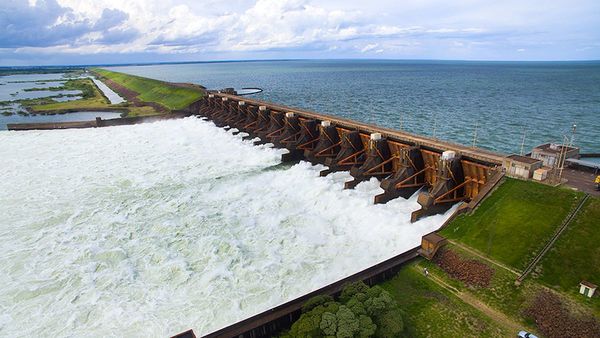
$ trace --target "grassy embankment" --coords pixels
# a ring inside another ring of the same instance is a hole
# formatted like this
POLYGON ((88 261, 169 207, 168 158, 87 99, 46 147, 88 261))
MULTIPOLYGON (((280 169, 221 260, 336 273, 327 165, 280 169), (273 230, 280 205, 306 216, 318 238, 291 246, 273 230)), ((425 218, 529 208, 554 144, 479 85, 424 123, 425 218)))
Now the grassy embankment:
POLYGON ((600 198, 592 197, 586 203, 575 219, 560 237, 541 262, 533 277, 553 288, 567 293, 583 302, 591 304, 600 316, 600 297, 596 296, 591 299, 579 295, 579 281, 586 280, 600 285, 600 251, 598 247, 600 242, 600 198))
POLYGON ((525 182, 513 179, 508 179, 501 186, 479 206, 476 212, 471 215, 461 215, 440 233, 447 238, 459 241, 463 244, 475 249, 487 256, 512 267, 516 269, 524 269, 530 261, 552 235, 556 229, 584 195, 569 189, 555 188, 532 182, 525 182))
POLYGON ((552 288, 573 313, 600 316, 600 301, 598 297, 591 299, 578 294, 579 280, 584 279, 597 283, 600 279, 600 253, 597 249, 600 234, 597 230, 600 217, 600 198, 590 199, 541 263, 541 267, 518 288, 514 283, 520 272, 540 249, 582 197, 582 193, 560 188, 554 188, 535 183, 508 179, 470 215, 463 215, 452 222, 441 233, 454 241, 445 248, 456 252, 461 258, 483 262, 495 271, 488 287, 474 287, 452 278, 435 263, 421 259, 401 271, 398 276, 382 285, 403 305, 408 316, 406 325, 415 329, 414 336, 434 336, 449 324, 452 330, 449 336, 488 336, 481 325, 468 325, 491 319, 502 329, 504 335, 514 335, 519 328, 540 332, 536 325, 524 312, 539 293, 552 288), (424 266, 430 270, 430 278, 426 278, 422 273, 424 266), (443 288, 448 299, 437 295, 443 288), (465 310, 455 307, 454 302, 461 303, 465 310))
POLYGON ((161 81, 117 72, 110 71, 103 69, 94 69, 93 71, 103 77, 112 81, 117 84, 137 93, 136 98, 143 102, 154 102, 170 110, 175 110, 182 109, 202 97, 203 91, 189 87, 175 85, 161 81))
POLYGON ((69 79, 63 86, 52 88, 52 90, 82 90, 82 99, 64 102, 56 102, 49 98, 20 101, 25 106, 33 113, 55 114, 81 110, 96 110, 100 111, 115 110, 121 110, 131 116, 153 115, 183 109, 195 101, 201 98, 203 94, 201 90, 189 87, 181 86, 161 81, 95 68, 94 72, 122 87, 127 91, 129 102, 113 105, 109 101, 90 79, 69 79))
POLYGON ((571 190, 550 187, 535 183, 508 179, 471 214, 460 216, 441 232, 452 240, 444 249, 451 250, 464 260, 472 260, 483 263, 494 271, 486 287, 473 286, 453 278, 434 262, 419 259, 405 266, 393 279, 381 284, 400 305, 409 336, 416 337, 514 336, 521 328, 541 334, 539 326, 526 313, 539 293, 552 290, 571 311, 574 317, 581 318, 600 315, 599 296, 590 299, 577 293, 579 281, 585 279, 597 283, 600 279, 600 252, 596 249, 600 239, 597 229, 600 216, 600 199, 590 199, 540 264, 541 268, 531 275, 518 287, 514 283, 521 271, 552 235, 563 220, 582 198, 582 194, 571 190), (422 270, 427 266, 430 276, 426 278, 422 270))
POLYGON ((408 336, 413 337, 502 337, 511 336, 513 332, 500 325, 480 311, 462 300, 452 291, 452 287, 448 288, 436 282, 432 277, 428 278, 423 275, 422 270, 427 261, 420 259, 403 267, 396 277, 380 285, 400 304, 408 336))
MULTIPOLYGON (((67 90, 81 90, 81 99, 63 102, 56 102, 49 98, 44 98, 29 100, 22 100, 21 104, 30 108, 30 111, 37 113, 56 113, 65 112, 73 110, 108 110, 115 106, 111 106, 108 100, 96 86, 91 79, 87 78, 81 79, 73 79, 67 80, 63 86, 54 87, 47 89, 40 88, 39 90, 52 90, 56 91, 67 90)), ((38 89, 34 88, 28 91, 38 89)))

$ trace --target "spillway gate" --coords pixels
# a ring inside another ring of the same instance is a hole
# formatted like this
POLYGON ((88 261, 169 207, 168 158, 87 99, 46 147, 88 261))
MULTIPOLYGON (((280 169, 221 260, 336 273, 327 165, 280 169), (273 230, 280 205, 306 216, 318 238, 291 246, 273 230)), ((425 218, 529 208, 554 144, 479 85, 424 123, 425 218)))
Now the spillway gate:
POLYGON ((283 161, 307 160, 314 164, 320 163, 328 167, 320 173, 323 176, 336 171, 349 171, 353 179, 345 183, 345 188, 353 188, 358 184, 374 177, 379 180, 384 193, 374 196, 374 203, 385 203, 395 198, 407 198, 420 190, 418 201, 422 208, 411 214, 412 223, 422 217, 446 211, 456 203, 475 199, 494 174, 500 171, 505 155, 430 138, 327 115, 249 99, 227 93, 209 93, 198 105, 197 114, 213 121, 216 126, 246 133, 245 139, 255 139, 256 144, 272 143, 275 147, 288 149, 289 153, 281 155, 283 161))

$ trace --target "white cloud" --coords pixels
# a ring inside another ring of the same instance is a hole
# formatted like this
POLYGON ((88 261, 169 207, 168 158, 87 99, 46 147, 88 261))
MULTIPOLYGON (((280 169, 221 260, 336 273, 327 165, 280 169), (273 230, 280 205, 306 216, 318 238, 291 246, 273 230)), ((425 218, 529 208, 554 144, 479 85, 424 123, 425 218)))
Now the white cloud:
POLYGON ((376 43, 374 44, 369 44, 365 46, 361 49, 360 50, 361 53, 365 53, 373 50, 379 46, 380 45, 376 43))
MULTIPOLYGON (((107 0, 96 2, 77 0, 58 0, 61 5, 72 9, 79 17, 94 21, 100 20, 99 14, 105 9, 118 8, 129 15, 126 23, 128 27, 141 32, 139 38, 126 44, 113 44, 100 49, 115 51, 142 51, 150 49, 164 52, 209 50, 214 52, 233 51, 255 51, 320 46, 321 50, 328 51, 334 43, 340 50, 339 42, 361 39, 380 39, 423 34, 440 35, 451 33, 477 33, 483 30, 478 28, 431 28, 415 25, 403 26, 380 22, 370 14, 363 12, 365 6, 350 6, 351 9, 335 8, 327 8, 319 2, 304 0, 279 0, 233 1, 229 11, 208 14, 203 11, 204 6, 194 6, 194 2, 179 0, 167 0, 159 2, 107 0)), ((73 51, 85 54, 86 47, 75 44, 60 44, 66 52, 73 51)), ((98 44, 90 43, 87 47, 90 53, 98 53, 98 44)), ((83 40, 89 39, 92 35, 88 35, 83 40)))
MULTIPOLYGON (((516 0, 494 3, 466 0, 449 3, 441 0, 407 0, 400 2, 392 0, 380 0, 373 2, 346 0, 231 0, 227 1, 211 0, 127 0, 30 0, 26 5, 35 10, 56 1, 60 7, 51 9, 59 14, 50 25, 61 28, 60 34, 52 39, 44 38, 47 43, 35 43, 34 39, 19 44, 7 37, 4 44, 0 32, 0 48, 10 48, 19 53, 75 53, 82 54, 115 53, 123 54, 132 53, 185 54, 196 55, 193 59, 208 59, 217 55, 225 58, 229 55, 251 58, 255 55, 267 55, 287 57, 301 57, 306 54, 315 55, 359 56, 363 53, 385 53, 386 57, 485 58, 489 55, 502 55, 509 53, 522 57, 543 50, 562 53, 566 50, 579 50, 578 57, 586 53, 598 53, 598 48, 582 49, 600 40, 600 23, 592 13, 600 11, 600 2, 585 0, 574 6, 567 0, 558 0, 550 6, 540 1, 524 2, 516 0), (533 45, 540 46, 541 41, 548 43, 546 47, 526 48, 533 45)), ((47 37, 42 32, 28 36, 47 37)))

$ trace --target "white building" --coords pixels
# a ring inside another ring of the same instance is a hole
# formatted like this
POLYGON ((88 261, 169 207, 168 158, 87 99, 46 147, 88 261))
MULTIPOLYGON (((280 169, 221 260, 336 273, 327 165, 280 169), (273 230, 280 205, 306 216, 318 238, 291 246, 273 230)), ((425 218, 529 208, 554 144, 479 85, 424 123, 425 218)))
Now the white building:
POLYGON ((531 155, 532 158, 540 160, 543 162, 543 166, 550 167, 554 167, 557 165, 562 152, 565 154, 565 159, 572 158, 579 158, 579 148, 566 146, 560 144, 548 143, 533 148, 531 155))
POLYGON ((530 179, 533 175, 534 171, 542 167, 542 161, 540 160, 529 157, 518 155, 513 154, 505 158, 503 162, 503 166, 505 169, 507 176, 516 178, 525 179, 530 179))
POLYGON ((586 296, 591 298, 594 294, 597 287, 597 286, 589 282, 585 281, 581 281, 580 286, 580 293, 586 296))

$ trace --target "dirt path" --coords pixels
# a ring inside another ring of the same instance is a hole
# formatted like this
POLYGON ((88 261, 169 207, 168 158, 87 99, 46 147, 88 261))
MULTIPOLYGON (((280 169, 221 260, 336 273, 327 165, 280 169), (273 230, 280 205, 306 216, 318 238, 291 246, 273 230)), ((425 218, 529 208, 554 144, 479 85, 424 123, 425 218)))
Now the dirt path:
MULTIPOLYGON (((515 334, 524 328, 524 326, 513 320, 509 317, 485 304, 467 292, 463 292, 448 284, 440 278, 430 273, 429 274, 428 278, 437 284, 455 295, 463 301, 483 313, 487 316, 506 329, 507 331, 515 334)), ((415 265, 414 269, 421 270, 419 265, 415 265)))
POLYGON ((508 271, 520 277, 521 273, 521 272, 489 258, 474 250, 459 243, 452 240, 448 240, 448 242, 455 246, 456 246, 465 251, 492 264, 508 271))

